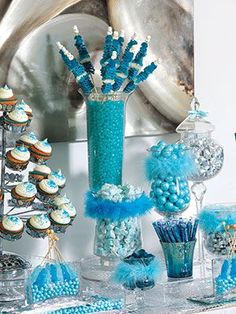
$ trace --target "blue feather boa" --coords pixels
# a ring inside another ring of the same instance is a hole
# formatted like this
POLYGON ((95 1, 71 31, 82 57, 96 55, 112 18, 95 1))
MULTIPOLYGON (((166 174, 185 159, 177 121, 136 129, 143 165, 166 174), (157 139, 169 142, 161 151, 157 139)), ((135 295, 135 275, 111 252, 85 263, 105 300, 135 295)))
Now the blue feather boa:
POLYGON ((114 202, 110 200, 103 199, 99 197, 94 196, 90 190, 86 195, 85 206, 85 214, 89 217, 95 219, 109 219, 117 221, 126 219, 132 217, 136 217, 141 216, 147 213, 153 206, 152 202, 144 193, 139 197, 132 201, 126 200, 122 202, 114 202))
POLYGON ((141 263, 131 264, 125 263, 127 262, 121 262, 117 267, 112 277, 113 281, 114 281, 122 285, 126 285, 130 286, 136 281, 142 281, 146 279, 147 278, 153 279, 154 280, 161 275, 161 264, 157 261, 156 257, 149 265, 145 265, 141 263))
POLYGON ((219 231, 220 232, 224 231, 224 224, 227 225, 236 224, 236 206, 228 205, 213 205, 205 207, 200 213, 199 216, 199 225, 202 230, 207 233, 219 231))
POLYGON ((170 175, 177 177, 182 177, 187 178, 194 174, 196 171, 196 164, 191 152, 187 150, 186 150, 184 155, 183 156, 179 156, 175 159, 167 157, 159 156, 158 158, 153 156, 151 156, 146 159, 145 166, 146 176, 149 181, 153 180, 154 178, 155 177, 161 175, 165 176, 170 175))

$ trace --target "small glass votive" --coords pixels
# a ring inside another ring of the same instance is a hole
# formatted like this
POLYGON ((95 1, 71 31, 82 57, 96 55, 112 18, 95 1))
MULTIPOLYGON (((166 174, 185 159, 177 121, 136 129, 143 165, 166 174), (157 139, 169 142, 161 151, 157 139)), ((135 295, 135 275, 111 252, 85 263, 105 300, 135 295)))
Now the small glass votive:
POLYGON ((192 241, 186 242, 178 242, 174 243, 170 242, 161 242, 162 249, 164 254, 167 271, 167 274, 169 278, 181 278, 192 277, 193 269, 193 260, 194 250, 196 242, 196 240, 192 241))

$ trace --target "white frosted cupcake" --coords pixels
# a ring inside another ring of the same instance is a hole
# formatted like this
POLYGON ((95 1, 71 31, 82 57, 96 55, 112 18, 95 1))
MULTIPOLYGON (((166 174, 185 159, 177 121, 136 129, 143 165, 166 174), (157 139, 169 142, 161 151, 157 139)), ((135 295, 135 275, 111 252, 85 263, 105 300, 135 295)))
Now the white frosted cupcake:
POLYGON ((70 199, 68 198, 67 198, 66 194, 64 195, 57 195, 53 200, 53 205, 55 205, 57 207, 63 204, 65 204, 70 203, 70 199))
POLYGON ((32 110, 30 106, 22 99, 22 101, 18 103, 17 103, 16 107, 17 109, 21 109, 24 110, 27 115, 29 119, 29 121, 31 121, 33 117, 32 110))
POLYGON ((58 169, 58 171, 52 171, 48 177, 50 179, 54 181, 55 181, 59 188, 63 188, 65 185, 66 181, 66 177, 62 174, 61 169, 58 169))
POLYGON ((51 222, 47 214, 36 214, 38 215, 34 215, 29 219, 28 220, 26 226, 27 224, 27 233, 28 233, 32 236, 37 238, 41 237, 45 237, 47 235, 47 231, 51 226, 51 222))
POLYGON ((74 219, 76 215, 76 209, 71 202, 70 203, 64 204, 59 205, 58 208, 58 209, 65 210, 69 213, 71 219, 74 219))
POLYGON ((41 180, 46 179, 47 179, 49 174, 51 173, 51 169, 48 166, 44 165, 36 165, 33 170, 29 172, 29 181, 36 184, 40 182, 41 180))
POLYGON ((11 194, 13 203, 19 206, 30 206, 34 200, 37 193, 37 190, 35 185, 29 182, 24 182, 17 185, 17 186, 12 189, 11 194))
POLYGON ((56 232, 65 232, 66 229, 69 225, 71 221, 70 215, 69 214, 66 210, 58 209, 52 211, 49 216, 51 221, 53 230, 56 232))
POLYGON ((9 88, 6 84, 4 87, 0 87, 0 110, 7 111, 9 112, 13 110, 16 104, 17 100, 11 88, 9 88))
POLYGON ((17 133, 25 132, 28 121, 29 120, 27 115, 24 110, 20 109, 14 109, 14 110, 8 113, 4 118, 3 124, 5 129, 12 132, 17 133))
POLYGON ((32 161, 40 164, 45 162, 46 161, 51 157, 52 153, 52 146, 49 144, 47 139, 44 139, 46 140, 36 142, 30 149, 31 155, 31 159, 32 161))
POLYGON ((26 147, 29 148, 37 142, 38 140, 34 132, 29 132, 31 133, 28 133, 21 135, 19 139, 16 141, 16 145, 19 146, 23 145, 22 144, 26 147))
POLYGON ((22 235, 24 229, 24 225, 22 221, 18 216, 10 215, 8 216, 3 216, 3 217, 0 223, 0 229, 1 237, 3 237, 5 239, 12 241, 20 238, 22 235))
POLYGON ((46 179, 44 179, 38 183, 37 188, 38 192, 37 195, 40 200, 44 202, 50 202, 57 194, 59 189, 57 184, 52 180, 46 179))
POLYGON ((17 146, 13 149, 8 151, 6 154, 6 165, 7 167, 16 171, 20 171, 26 169, 29 162, 30 157, 30 153, 28 149, 23 145, 21 146, 17 146))

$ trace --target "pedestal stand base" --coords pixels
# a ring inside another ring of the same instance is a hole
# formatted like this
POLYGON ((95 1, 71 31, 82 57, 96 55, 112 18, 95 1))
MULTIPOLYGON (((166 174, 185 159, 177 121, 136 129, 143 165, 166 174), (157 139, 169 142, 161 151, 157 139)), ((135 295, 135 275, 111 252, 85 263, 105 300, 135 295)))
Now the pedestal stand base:
POLYGON ((24 283, 26 272, 26 270, 32 265, 20 256, 16 254, 8 252, 1 252, 0 257, 0 305, 6 302, 19 301, 24 299, 24 283))
POLYGON ((119 261, 119 259, 117 258, 109 258, 93 256, 91 256, 85 258, 81 260, 81 274, 84 279, 91 281, 99 281, 103 282, 108 281, 110 277, 115 268, 119 261))

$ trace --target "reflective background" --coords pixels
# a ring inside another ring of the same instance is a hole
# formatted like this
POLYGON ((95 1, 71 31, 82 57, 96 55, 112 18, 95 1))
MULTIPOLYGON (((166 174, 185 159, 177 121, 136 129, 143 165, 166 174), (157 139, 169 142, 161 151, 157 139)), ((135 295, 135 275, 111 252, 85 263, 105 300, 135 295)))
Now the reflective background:
POLYGON ((149 135, 167 133, 174 130, 176 124, 185 116, 193 88, 193 0, 132 0, 128 1, 122 0, 81 0, 51 0, 45 1, 35 0, 14 0, 12 1, 0 1, 0 34, 0 78, 1 84, 6 82, 14 89, 16 94, 23 97, 33 108, 34 114, 32 129, 36 130, 40 137, 48 137, 50 141, 78 141, 86 138, 85 105, 82 98, 78 93, 73 79, 61 60, 54 42, 59 40, 64 44, 74 53, 72 28, 75 23, 84 36, 97 69, 101 51, 103 47, 103 39, 109 23, 117 30, 124 29, 128 38, 135 30, 138 34, 141 42, 149 33, 152 37, 147 62, 157 58, 161 58, 161 63, 158 69, 130 98, 128 102, 126 136, 149 135))

